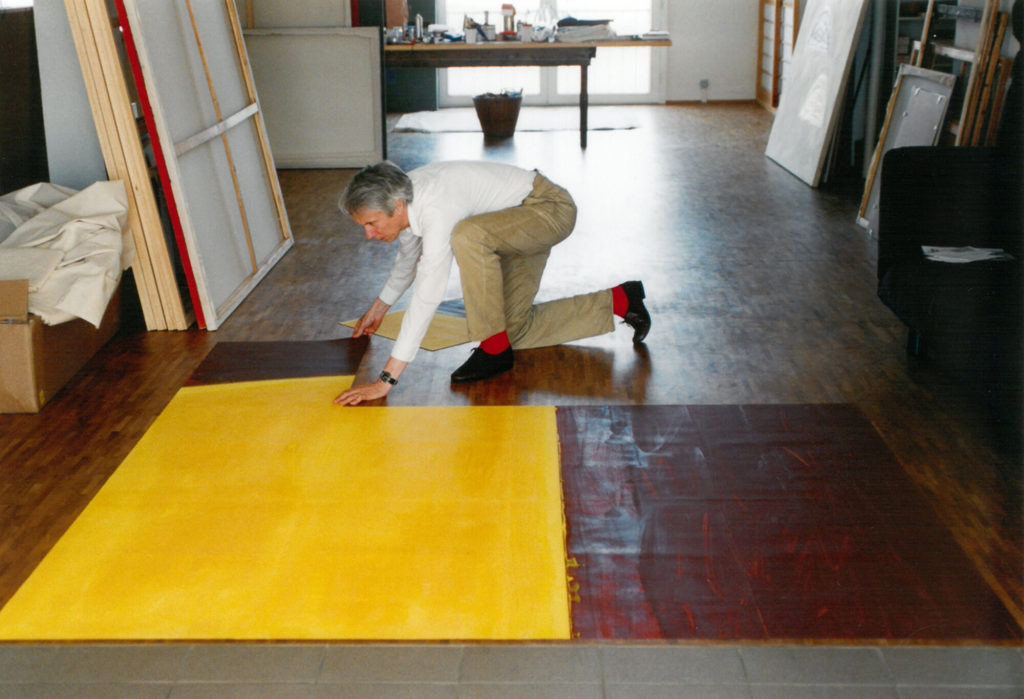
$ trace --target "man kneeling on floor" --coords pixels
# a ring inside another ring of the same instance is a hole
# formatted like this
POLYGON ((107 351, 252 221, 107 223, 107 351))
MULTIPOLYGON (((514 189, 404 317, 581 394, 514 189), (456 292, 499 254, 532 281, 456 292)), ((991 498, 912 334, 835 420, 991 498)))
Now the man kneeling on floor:
POLYGON ((411 285, 414 289, 391 355, 376 383, 355 386, 339 395, 334 402, 343 406, 385 397, 415 354, 445 293, 453 258, 457 260, 470 336, 480 342, 467 361, 450 375, 453 384, 484 380, 513 368, 513 350, 550 346, 613 331, 615 315, 634 329, 633 343, 642 343, 651 325, 642 282, 630 280, 614 288, 534 305, 534 301, 551 248, 569 236, 575 224, 577 209, 569 193, 537 172, 492 162, 439 162, 405 172, 388 160, 362 169, 343 192, 339 205, 362 227, 368 240, 398 243, 398 255, 382 291, 354 326, 353 337, 374 334, 391 307, 411 285))

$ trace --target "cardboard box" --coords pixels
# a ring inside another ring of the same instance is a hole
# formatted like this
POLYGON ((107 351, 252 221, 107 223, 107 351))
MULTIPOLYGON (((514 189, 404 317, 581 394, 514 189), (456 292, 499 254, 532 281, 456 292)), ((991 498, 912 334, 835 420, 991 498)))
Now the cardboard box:
POLYGON ((120 316, 120 287, 111 299, 98 329, 80 318, 56 325, 45 325, 39 317, 28 312, 28 282, 24 280, 0 281, 0 413, 37 413, 93 355, 111 338, 118 328, 120 316))

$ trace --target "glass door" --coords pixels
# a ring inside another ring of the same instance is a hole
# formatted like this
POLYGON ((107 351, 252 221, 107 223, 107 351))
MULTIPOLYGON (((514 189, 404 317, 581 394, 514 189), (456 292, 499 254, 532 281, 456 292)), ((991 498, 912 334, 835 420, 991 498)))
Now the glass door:
MULTIPOLYGON (((572 66, 554 68, 518 67, 448 68, 439 71, 439 106, 469 106, 473 96, 481 93, 522 90, 525 104, 541 105, 574 104, 579 100, 580 68, 572 66)), ((598 51, 589 68, 588 91, 590 104, 639 103, 659 102, 664 100, 663 74, 664 50, 652 56, 652 49, 644 47, 617 47, 598 51)), ((665 0, 547 0, 519 0, 514 3, 517 20, 536 25, 545 24, 545 18, 610 19, 612 29, 623 39, 655 28, 663 28, 666 15, 665 0), (548 13, 542 5, 549 6, 553 12, 548 13)), ((500 33, 502 22, 501 5, 491 0, 438 0, 440 22, 449 25, 451 33, 460 33, 466 16, 481 24, 487 19, 500 33)))

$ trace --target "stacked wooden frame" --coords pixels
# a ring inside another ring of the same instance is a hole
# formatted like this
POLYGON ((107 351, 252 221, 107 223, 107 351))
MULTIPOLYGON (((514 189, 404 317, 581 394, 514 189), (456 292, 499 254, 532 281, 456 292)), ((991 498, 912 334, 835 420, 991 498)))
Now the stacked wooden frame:
MULTIPOLYGON (((961 146, 993 145, 1012 68, 1012 59, 1001 57, 1001 50, 1005 38, 1010 17, 1009 13, 999 11, 999 0, 988 0, 985 6, 977 45, 974 55, 957 131, 956 144, 961 146)), ((920 55, 926 54, 923 46, 920 55)))
POLYGON ((107 6, 104 0, 65 0, 65 5, 108 175, 111 179, 122 180, 125 184, 129 200, 129 226, 136 252, 132 267, 146 327, 151 330, 177 330, 187 328, 190 324, 175 276, 171 252, 168 248, 132 104, 107 6))
MULTIPOLYGON (((233 0, 203 0, 194 6, 191 0, 114 0, 123 46, 144 117, 197 325, 214 331, 293 244, 291 233, 270 151, 233 0)), ((144 164, 138 127, 131 110, 125 71, 114 40, 108 0, 64 0, 87 82, 97 94, 117 93, 116 100, 93 100, 93 109, 111 176, 124 179, 130 190, 141 192, 144 206, 156 213, 151 174, 147 169, 111 168, 123 158, 144 164)), ((154 309, 182 303, 171 264, 160 271, 172 283, 174 294, 153 295, 140 283, 140 299, 154 311, 150 329, 182 329, 190 324, 183 318, 159 326, 154 309)), ((158 216, 148 216, 140 233, 147 250, 158 247, 166 239, 158 216)))
POLYGON ((857 222, 870 230, 877 229, 879 170, 885 154, 895 147, 935 145, 940 142, 943 126, 947 121, 947 107, 952 97, 955 75, 923 68, 927 56, 944 55, 961 61, 965 70, 969 69, 958 121, 948 125, 954 133, 954 144, 958 146, 994 145, 1012 67, 1012 59, 1002 57, 1001 53, 1010 14, 999 11, 999 0, 986 0, 980 23, 977 46, 972 55, 968 50, 936 45, 930 41, 931 27, 935 10, 935 0, 930 0, 925 15, 921 41, 915 43, 910 65, 901 66, 889 103, 884 123, 869 167, 857 222))
POLYGON ((1010 12, 999 12, 1000 0, 986 0, 984 6, 976 9, 980 14, 977 45, 973 52, 967 49, 931 41, 930 28, 936 8, 935 0, 930 1, 924 16, 925 22, 921 40, 914 43, 911 59, 916 66, 923 66, 926 60, 933 62, 938 55, 960 62, 960 80, 967 78, 959 119, 951 122, 948 129, 955 135, 955 145, 966 146, 994 145, 1012 69, 1013 58, 1002 56, 1002 49, 1009 32, 1010 12))

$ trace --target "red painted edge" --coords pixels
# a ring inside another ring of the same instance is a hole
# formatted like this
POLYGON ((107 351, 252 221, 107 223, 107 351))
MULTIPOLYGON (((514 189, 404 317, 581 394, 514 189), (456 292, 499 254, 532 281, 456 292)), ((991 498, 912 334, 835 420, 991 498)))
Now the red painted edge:
POLYGON ((120 29, 136 86, 146 125, 151 141, 160 181, 185 275, 188 289, 198 327, 202 329, 207 328, 191 262, 166 164, 155 123, 154 113, 150 102, 123 0, 115 0, 120 29))

